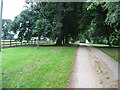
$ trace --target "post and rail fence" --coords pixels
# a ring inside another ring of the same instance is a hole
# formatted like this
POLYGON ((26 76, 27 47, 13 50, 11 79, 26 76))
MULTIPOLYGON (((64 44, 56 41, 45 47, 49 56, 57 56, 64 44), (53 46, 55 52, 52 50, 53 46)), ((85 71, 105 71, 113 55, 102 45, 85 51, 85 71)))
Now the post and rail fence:
POLYGON ((1 47, 3 48, 10 47, 23 46, 31 45, 35 45, 40 44, 38 45, 47 44, 51 42, 43 41, 39 41, 39 44, 38 41, 36 39, 35 40, 25 41, 26 40, 21 41, 15 40, 1 40, 1 47))

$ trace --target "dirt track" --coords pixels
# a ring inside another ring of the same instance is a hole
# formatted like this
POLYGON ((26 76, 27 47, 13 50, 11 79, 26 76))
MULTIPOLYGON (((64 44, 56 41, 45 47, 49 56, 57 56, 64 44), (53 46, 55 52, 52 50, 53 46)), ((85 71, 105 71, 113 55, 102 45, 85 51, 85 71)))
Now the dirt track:
POLYGON ((118 88, 118 63, 110 58, 110 57, 105 54, 99 50, 90 46, 86 46, 85 44, 81 44, 84 46, 80 46, 78 49, 77 53, 77 57, 73 67, 73 71, 71 77, 69 81, 68 88, 118 88))

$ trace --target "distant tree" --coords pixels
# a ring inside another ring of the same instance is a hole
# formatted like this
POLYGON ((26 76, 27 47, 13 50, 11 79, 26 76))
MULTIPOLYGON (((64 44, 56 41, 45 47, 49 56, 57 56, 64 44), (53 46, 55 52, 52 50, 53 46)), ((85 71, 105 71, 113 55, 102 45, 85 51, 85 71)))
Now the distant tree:
POLYGON ((13 39, 14 38, 14 34, 13 36, 11 28, 12 22, 10 19, 2 19, 2 39, 13 39))
POLYGON ((27 9, 23 11, 22 11, 20 15, 16 16, 15 19, 12 24, 12 29, 14 33, 18 33, 18 39, 23 40, 24 39, 28 41, 30 40, 32 36, 32 32, 34 27, 34 23, 36 19, 35 20, 32 14, 34 14, 29 10, 31 9, 27 9))

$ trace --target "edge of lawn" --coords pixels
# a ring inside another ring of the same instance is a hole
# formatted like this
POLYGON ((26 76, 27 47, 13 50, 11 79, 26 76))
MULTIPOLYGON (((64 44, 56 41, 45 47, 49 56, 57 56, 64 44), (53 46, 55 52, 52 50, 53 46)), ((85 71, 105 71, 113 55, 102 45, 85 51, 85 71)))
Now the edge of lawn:
MULTIPOLYGON (((76 46, 74 59, 73 60, 72 62, 71 73, 70 73, 68 81, 65 87, 66 88, 67 88, 71 79, 72 74, 74 69, 73 67, 75 67, 76 58, 78 57, 76 57, 77 55, 79 44, 76 45, 76 46)), ((73 43, 73 45, 74 45, 74 44, 73 43)))

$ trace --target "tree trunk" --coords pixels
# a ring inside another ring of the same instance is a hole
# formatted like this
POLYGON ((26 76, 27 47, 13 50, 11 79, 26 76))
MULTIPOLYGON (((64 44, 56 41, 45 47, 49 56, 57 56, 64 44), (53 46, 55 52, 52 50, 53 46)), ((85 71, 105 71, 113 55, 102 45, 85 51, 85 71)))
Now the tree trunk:
POLYGON ((65 44, 65 38, 63 38, 63 44, 65 44))
POLYGON ((65 44, 69 44, 69 41, 67 35, 65 38, 65 44))
POLYGON ((111 47, 111 45, 109 37, 107 37, 109 47, 110 45, 111 47))
POLYGON ((56 45, 61 46, 63 43, 62 42, 64 38, 63 32, 62 28, 58 36, 58 38, 56 44, 56 45))
POLYGON ((37 47, 39 47, 40 43, 39 43, 41 38, 39 34, 38 36, 37 43, 37 47))

